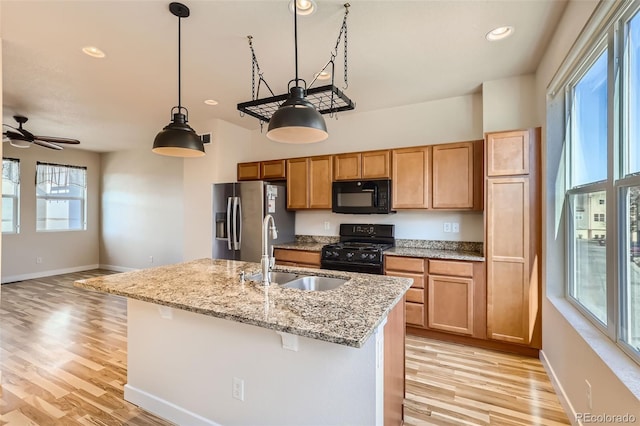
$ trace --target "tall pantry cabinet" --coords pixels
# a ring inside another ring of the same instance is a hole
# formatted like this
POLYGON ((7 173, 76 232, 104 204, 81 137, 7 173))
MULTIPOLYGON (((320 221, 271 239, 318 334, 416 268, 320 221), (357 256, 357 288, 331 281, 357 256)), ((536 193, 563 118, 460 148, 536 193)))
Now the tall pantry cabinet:
POLYGON ((485 134, 485 253, 487 268, 487 337, 493 340, 521 344, 541 349, 541 219, 540 128, 526 130, 492 133, 485 134))

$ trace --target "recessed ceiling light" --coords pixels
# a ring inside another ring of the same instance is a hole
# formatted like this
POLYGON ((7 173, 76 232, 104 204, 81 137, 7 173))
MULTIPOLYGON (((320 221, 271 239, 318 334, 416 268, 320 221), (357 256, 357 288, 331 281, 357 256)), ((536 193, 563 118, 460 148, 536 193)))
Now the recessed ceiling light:
POLYGON ((513 26, 502 26, 494 29, 490 31, 486 34, 486 39, 490 41, 502 40, 512 35, 515 30, 513 26))
POLYGON ((208 99, 203 102, 207 105, 213 106, 218 104, 218 101, 212 99, 208 99))
POLYGON ((92 57, 97 58, 103 58, 106 56, 104 52, 98 48, 93 46, 87 46, 82 48, 82 51, 86 54, 92 57))
POLYGON ((327 71, 324 71, 314 74, 314 77, 318 79, 319 80, 327 80, 331 78, 331 73, 327 71))
POLYGON ((303 16, 307 16, 312 14, 316 12, 317 6, 315 0, 292 0, 289 4, 289 8, 292 13, 294 9, 294 1, 296 1, 297 14, 303 16))

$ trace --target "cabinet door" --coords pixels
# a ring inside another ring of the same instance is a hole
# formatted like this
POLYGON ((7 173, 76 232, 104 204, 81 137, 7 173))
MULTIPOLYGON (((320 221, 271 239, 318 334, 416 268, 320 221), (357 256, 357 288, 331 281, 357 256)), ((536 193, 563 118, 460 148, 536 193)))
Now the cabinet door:
POLYGON ((487 178, 486 222, 487 292, 487 326, 488 336, 492 339, 516 343, 528 344, 531 339, 531 330, 533 326, 529 318, 529 299, 532 291, 537 292, 538 279, 535 268, 529 270, 530 218, 529 177, 519 177, 517 178, 487 178))
POLYGON ((308 159, 306 158, 287 159, 287 208, 292 209, 304 209, 308 207, 307 185, 308 165, 308 159))
POLYGON ((413 148, 397 149, 392 151, 392 207, 397 209, 410 208, 430 208, 430 202, 429 198, 430 184, 430 147, 417 147, 413 148))
POLYGON ((433 146, 433 193, 432 208, 437 209, 474 209, 474 178, 476 174, 474 170, 474 142, 461 143, 440 145, 433 146))
POLYGON ((391 177, 390 170, 390 150, 383 150, 381 151, 374 151, 364 152, 361 154, 362 172, 361 174, 363 179, 374 179, 389 178, 391 177))
POLYGON ((428 279, 428 328, 435 329, 451 332, 472 335, 474 328, 474 301, 473 297, 474 293, 473 279, 469 278, 451 277, 444 276, 430 275, 428 279))
POLYGON ((486 166, 487 176, 495 176, 524 175, 529 173, 530 132, 526 130, 524 131, 519 131, 495 133, 490 133, 486 135, 487 150, 486 151, 486 166))
POLYGON ((286 160, 273 160, 271 161, 265 161, 261 162, 261 179, 267 179, 277 180, 286 178, 286 160))
POLYGON ((251 162, 249 163, 237 163, 237 181, 256 180, 260 180, 260 162, 251 162))
POLYGON ((312 209, 331 209, 332 203, 332 180, 333 160, 332 156, 317 156, 309 158, 309 175, 308 184, 309 202, 308 207, 312 209))
POLYGON ((350 153, 346 154, 334 155, 334 180, 353 180, 361 178, 361 153, 350 153))

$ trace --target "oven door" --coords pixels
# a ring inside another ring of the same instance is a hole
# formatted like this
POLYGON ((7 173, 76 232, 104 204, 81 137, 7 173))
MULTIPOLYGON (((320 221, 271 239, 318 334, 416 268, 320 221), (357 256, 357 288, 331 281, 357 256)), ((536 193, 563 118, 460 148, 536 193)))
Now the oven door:
POLYGON ((343 271, 352 272, 373 274, 382 275, 384 270, 383 269, 383 265, 380 263, 365 263, 344 261, 334 260, 329 260, 321 259, 321 268, 326 269, 343 271))

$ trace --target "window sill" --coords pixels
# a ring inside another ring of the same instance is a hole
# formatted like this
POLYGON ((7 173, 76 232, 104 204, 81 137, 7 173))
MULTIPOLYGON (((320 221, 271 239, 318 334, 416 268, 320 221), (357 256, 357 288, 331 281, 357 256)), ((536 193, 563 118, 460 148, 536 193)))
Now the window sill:
POLYGON ((550 302, 590 347, 594 352, 602 361, 616 376, 621 383, 625 385, 636 398, 640 399, 640 366, 612 341, 587 319, 573 306, 563 297, 548 295, 547 297, 550 302))

